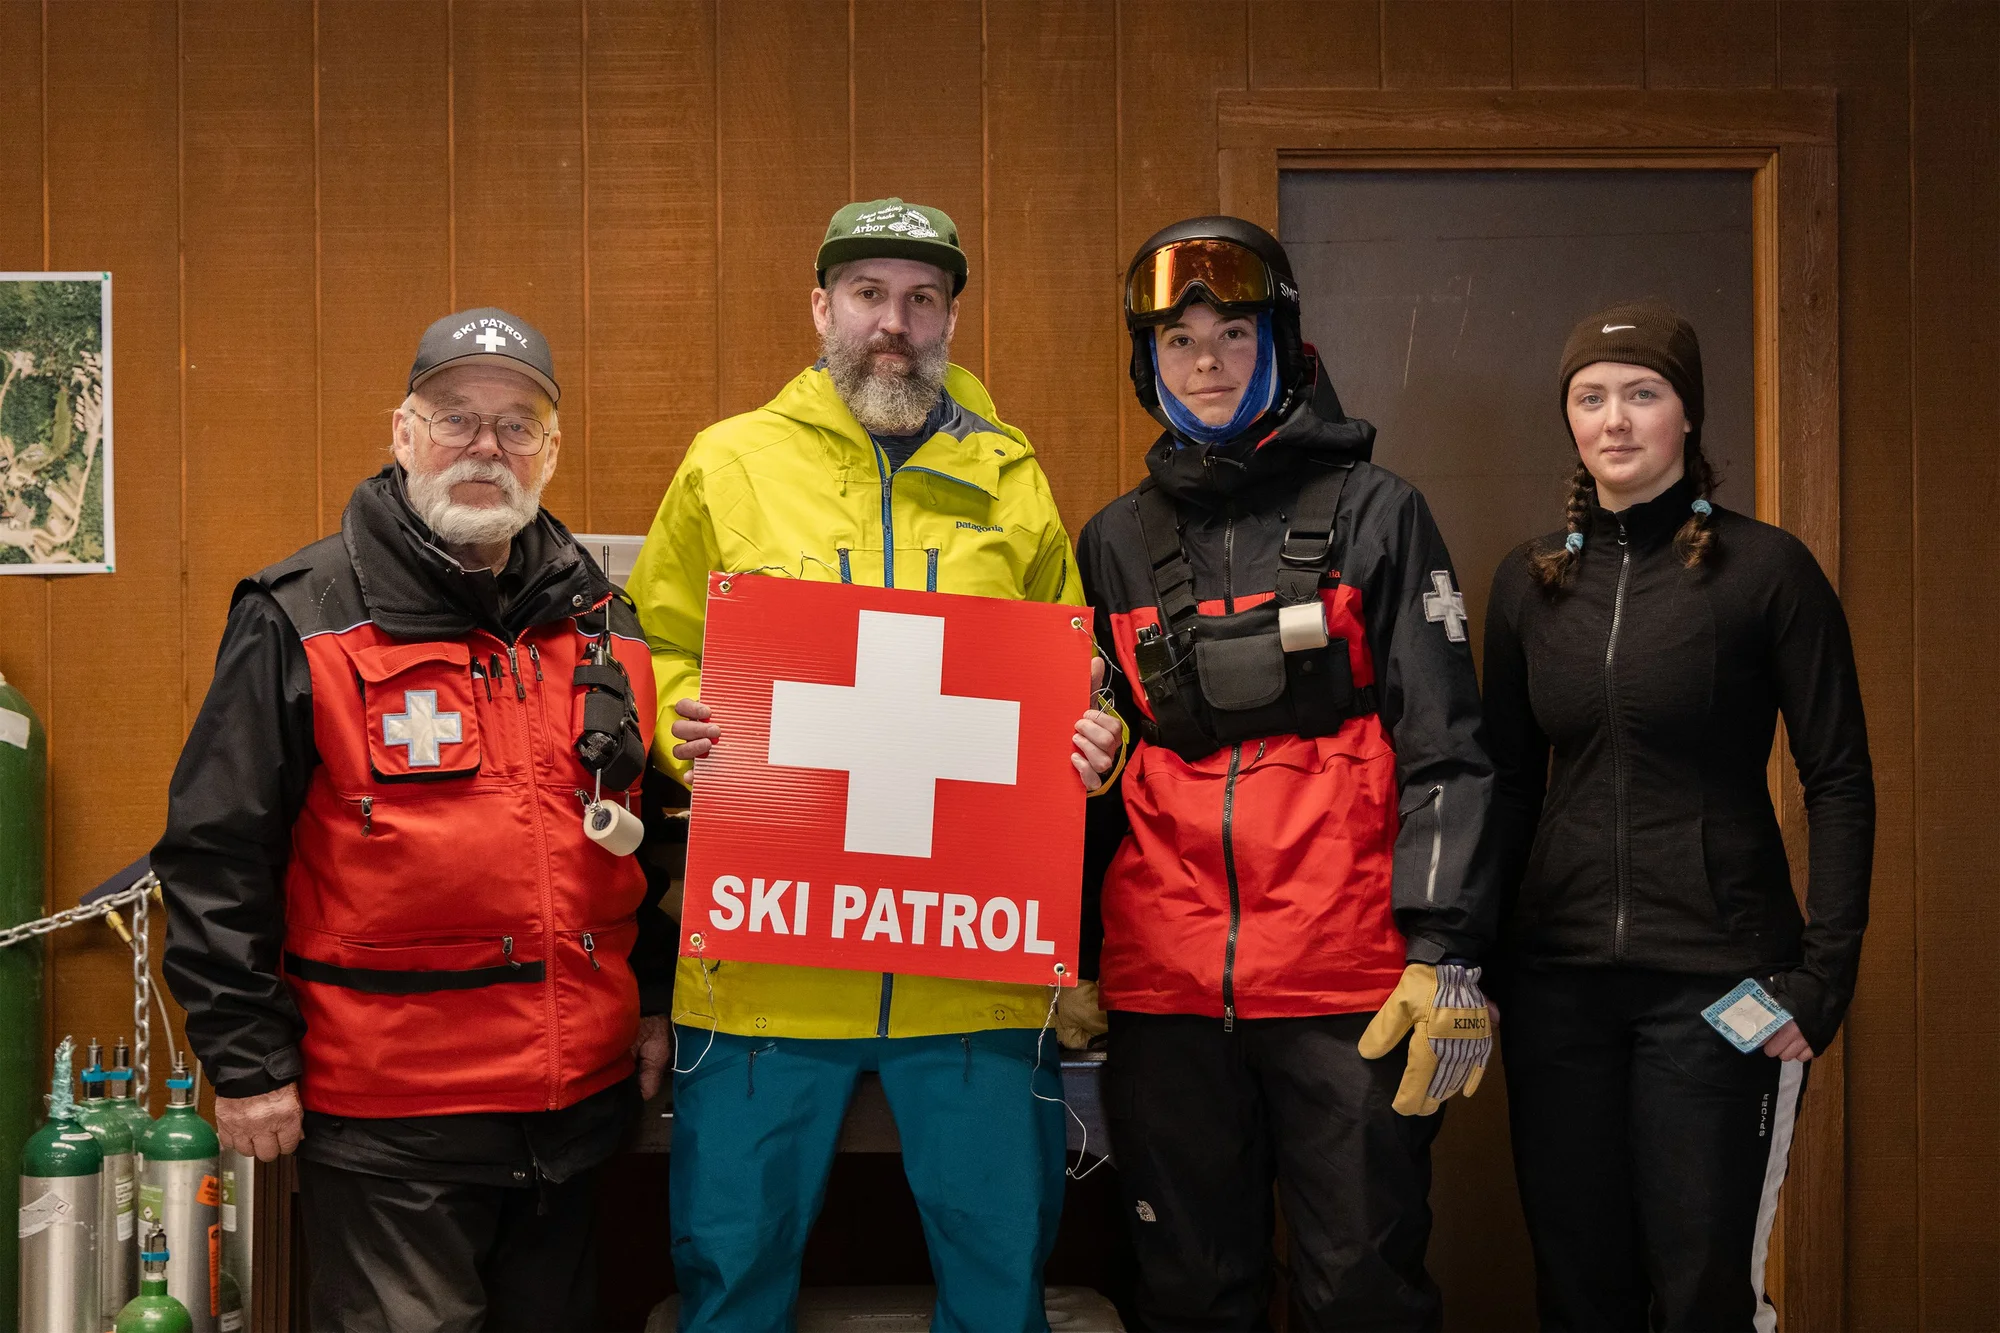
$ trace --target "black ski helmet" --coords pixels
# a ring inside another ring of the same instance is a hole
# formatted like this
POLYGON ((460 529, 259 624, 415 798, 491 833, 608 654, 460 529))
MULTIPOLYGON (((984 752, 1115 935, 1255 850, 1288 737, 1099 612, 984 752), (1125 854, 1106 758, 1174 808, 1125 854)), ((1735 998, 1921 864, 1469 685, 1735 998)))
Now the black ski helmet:
POLYGON ((1152 349, 1153 328, 1178 316, 1190 304, 1201 301, 1230 316, 1270 313, 1280 394, 1266 418, 1285 414, 1314 377, 1314 366, 1301 332, 1299 288, 1283 245, 1266 230, 1244 219, 1231 216, 1203 216, 1180 221, 1157 232, 1139 247, 1126 272, 1122 298, 1126 322, 1132 341, 1130 373, 1140 404, 1169 431, 1172 426, 1160 403, 1152 349), (1252 301, 1226 300, 1198 278, 1179 291, 1170 304, 1145 312, 1135 311, 1135 280, 1148 259, 1168 249, 1189 241, 1217 241, 1249 253, 1264 266, 1266 296, 1252 301))

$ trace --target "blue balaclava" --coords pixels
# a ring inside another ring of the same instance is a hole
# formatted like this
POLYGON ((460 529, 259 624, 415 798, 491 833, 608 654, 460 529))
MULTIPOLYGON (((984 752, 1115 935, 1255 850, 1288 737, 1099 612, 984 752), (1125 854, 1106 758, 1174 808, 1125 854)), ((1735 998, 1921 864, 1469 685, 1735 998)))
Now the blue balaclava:
POLYGON ((1159 400, 1174 429, 1177 447, 1188 440, 1213 446, 1230 442, 1268 410, 1276 400, 1278 392, 1275 345, 1270 314, 1266 311, 1257 315, 1258 354, 1255 369, 1232 418, 1220 427, 1207 425, 1173 394, 1159 377, 1157 339, 1150 339, 1159 400))

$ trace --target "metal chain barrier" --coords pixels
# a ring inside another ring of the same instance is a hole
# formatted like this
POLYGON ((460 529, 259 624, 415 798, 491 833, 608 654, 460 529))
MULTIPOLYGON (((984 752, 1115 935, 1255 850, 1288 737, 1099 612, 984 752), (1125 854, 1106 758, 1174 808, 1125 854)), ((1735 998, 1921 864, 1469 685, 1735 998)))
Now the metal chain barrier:
POLYGON ((156 878, 148 873, 134 886, 139 892, 133 908, 132 931, 134 998, 133 1003, 134 1050, 130 1093, 139 1106, 151 1110, 148 1098, 150 1066, 150 1000, 152 996, 149 962, 149 924, 150 886, 157 883, 156 878))
POLYGON ((149 872, 127 888, 86 904, 0 930, 0 949, 46 936, 64 928, 107 917, 121 935, 126 933, 116 915, 120 908, 132 908, 132 927, 129 938, 133 952, 133 1005, 134 1045, 132 1096, 145 1105, 149 1086, 151 1012, 155 994, 150 978, 149 904, 151 895, 159 886, 158 878, 149 872))
POLYGON ((139 902, 158 884, 157 878, 149 874, 127 889, 84 906, 68 909, 0 931, 0 949, 77 924, 102 917, 113 911, 139 902))

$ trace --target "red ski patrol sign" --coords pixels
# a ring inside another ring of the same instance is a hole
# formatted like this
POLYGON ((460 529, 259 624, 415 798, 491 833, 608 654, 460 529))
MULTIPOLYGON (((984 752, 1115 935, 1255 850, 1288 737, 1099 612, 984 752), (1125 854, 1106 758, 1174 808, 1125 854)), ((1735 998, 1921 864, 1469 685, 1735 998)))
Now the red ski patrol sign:
POLYGON ((700 693, 723 737, 693 768, 692 817, 680 948, 683 955, 1019 983, 1075 984, 1085 795, 1071 762, 1073 726, 1090 705, 1091 611, 1053 604, 720 573, 710 578, 700 693))

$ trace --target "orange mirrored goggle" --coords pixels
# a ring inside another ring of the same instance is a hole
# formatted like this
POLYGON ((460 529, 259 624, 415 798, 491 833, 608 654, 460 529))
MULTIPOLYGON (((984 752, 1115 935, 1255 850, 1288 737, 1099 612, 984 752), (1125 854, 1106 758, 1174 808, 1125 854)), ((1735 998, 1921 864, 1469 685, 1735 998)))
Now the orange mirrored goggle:
POLYGON ((1190 288, 1199 284, 1214 304, 1226 306, 1270 303, 1274 297, 1269 269, 1258 255, 1239 245, 1219 239, 1198 239, 1171 243, 1143 257, 1130 276, 1126 296, 1128 313, 1135 318, 1167 314, 1185 299, 1190 288))

